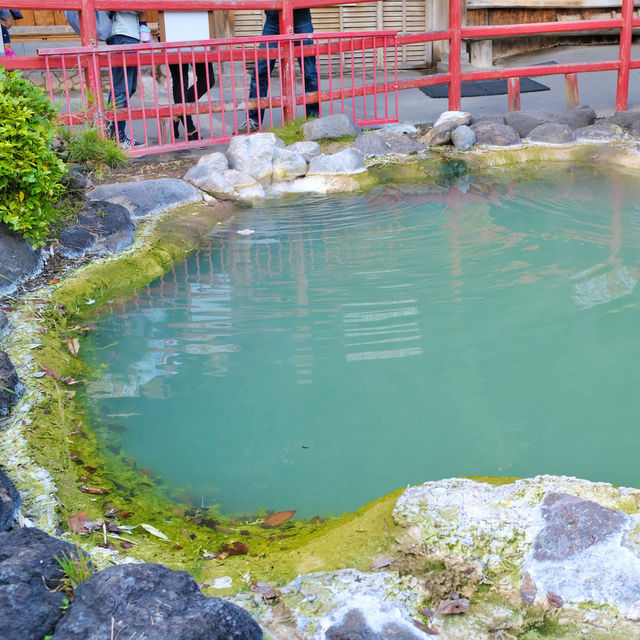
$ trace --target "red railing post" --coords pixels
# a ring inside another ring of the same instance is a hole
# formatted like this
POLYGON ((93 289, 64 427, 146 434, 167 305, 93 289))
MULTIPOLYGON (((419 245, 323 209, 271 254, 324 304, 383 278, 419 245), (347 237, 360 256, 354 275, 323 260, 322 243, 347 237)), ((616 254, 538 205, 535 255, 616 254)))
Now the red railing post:
POLYGON ((461 2, 464 0, 449 0, 449 26, 450 36, 449 59, 449 72, 451 77, 449 85, 449 93, 448 106, 449 110, 456 111, 460 109, 461 93, 461 2))
POLYGON ((507 78, 508 100, 508 112, 516 111, 520 111, 520 77, 516 78, 507 78))
MULTIPOLYGON (((88 91, 88 105, 89 111, 94 116, 102 112, 102 87, 100 69, 96 63, 95 54, 83 60, 85 81, 88 91)), ((81 34, 81 41, 83 46, 95 47, 98 43, 96 22, 94 0, 82 0, 82 8, 79 14, 79 18, 81 34)))
MULTIPOLYGON (((295 68, 294 49, 293 39, 283 44, 287 45, 283 49, 283 56, 280 62, 282 66, 282 93, 284 117, 286 123, 295 120, 296 114, 295 68)), ((293 0, 282 0, 282 7, 280 13, 280 34, 291 35, 294 33, 293 6, 293 0)))
POLYGON ((623 111, 627 109, 631 46, 632 38, 632 27, 634 4, 634 0, 622 0, 621 16, 622 18, 622 26, 620 31, 619 60, 620 66, 618 71, 616 97, 616 110, 623 111))
POLYGON ((570 74, 565 74, 565 87, 567 108, 569 109, 577 107, 579 103, 578 83, 577 74, 572 73, 570 74))

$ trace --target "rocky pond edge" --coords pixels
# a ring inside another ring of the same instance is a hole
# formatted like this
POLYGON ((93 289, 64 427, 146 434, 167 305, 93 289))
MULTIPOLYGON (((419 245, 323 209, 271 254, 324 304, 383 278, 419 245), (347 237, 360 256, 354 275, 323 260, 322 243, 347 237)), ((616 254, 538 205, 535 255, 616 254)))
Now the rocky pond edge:
MULTIPOLYGON (((494 638, 497 629, 502 637, 629 637, 640 630, 638 491, 567 478, 542 477, 498 486, 455 478, 408 489, 398 499, 395 493, 365 507, 337 527, 320 528, 296 550, 299 556, 284 573, 257 570, 258 581, 240 580, 253 589, 239 594, 237 577, 220 574, 237 571, 240 564, 218 567, 212 582, 252 614, 269 638, 494 638), (362 554, 344 545, 364 520, 368 528, 362 554), (314 557, 314 537, 336 547, 336 553, 318 553, 317 567, 308 559, 314 557), (384 534, 370 519, 383 510, 384 534), (560 550, 543 550, 546 543, 560 545, 560 550), (502 511, 520 500, 517 512, 502 511), (606 558, 618 558, 608 571, 606 558)), ((64 230, 57 248, 49 248, 71 258, 106 256, 87 269, 96 273, 30 295, 10 321, 0 312, 0 331, 5 331, 5 342, 14 342, 14 334, 23 334, 15 368, 5 352, 0 352, 0 409, 5 413, 25 388, 18 375, 25 369, 72 398, 73 387, 38 368, 31 351, 45 351, 51 346, 38 334, 53 318, 72 318, 103 301, 119 287, 110 281, 113 270, 109 256, 149 246, 147 238, 134 240, 135 222, 187 204, 186 231, 172 248, 166 238, 148 253, 147 282, 167 268, 172 260, 188 251, 200 234, 231 213, 220 201, 253 200, 288 193, 353 191, 379 183, 369 175, 376 166, 405 178, 413 173, 388 161, 441 162, 463 157, 471 168, 512 166, 528 158, 542 162, 594 159, 633 169, 639 168, 635 124, 640 114, 619 113, 607 121, 584 124, 588 106, 573 110, 575 129, 560 121, 561 114, 518 112, 522 132, 536 120, 547 118, 529 129, 528 135, 542 125, 562 125, 576 131, 594 126, 596 132, 580 139, 610 143, 601 147, 575 145, 576 133, 571 141, 545 141, 543 147, 524 144, 516 127, 496 122, 491 161, 482 148, 467 153, 455 141, 463 137, 456 133, 465 126, 476 135, 492 128, 472 122, 471 114, 448 113, 425 134, 406 125, 357 135, 346 148, 324 155, 306 141, 289 150, 270 133, 238 138, 226 154, 205 154, 184 178, 192 183, 161 178, 149 189, 141 189, 142 182, 93 188, 78 223, 64 230), (503 126, 515 130, 519 139, 505 137, 503 126), (512 147, 499 155, 496 146, 512 147), (443 155, 438 148, 453 143, 443 155)), ((56 623, 29 633, 19 625, 42 619, 31 613, 16 626, 16 619, 4 631, 0 622, 0 638, 42 638, 65 621, 64 634, 53 638, 85 637, 91 627, 107 638, 117 623, 124 632, 148 631, 155 619, 166 626, 157 637, 167 638, 166 625, 181 630, 175 638, 261 637, 262 631, 239 608, 202 604, 218 598, 205 598, 192 578, 150 563, 139 564, 135 552, 115 560, 109 548, 91 551, 97 565, 125 563, 102 569, 74 590, 72 602, 61 605, 64 591, 54 589, 64 578, 54 557, 69 547, 54 546, 67 544, 29 525, 38 524, 50 533, 62 534, 56 512, 60 507, 60 489, 42 465, 24 455, 31 419, 22 413, 17 431, 14 411, 3 427, 2 461, 29 503, 26 512, 19 514, 20 495, 6 475, 0 475, 0 609, 18 613, 24 609, 16 604, 9 585, 23 575, 35 603, 38 581, 52 587, 56 623), (176 584, 169 589, 169 602, 137 612, 142 628, 133 619, 107 617, 91 591, 109 584, 131 585, 123 600, 110 602, 111 612, 138 598, 135 588, 142 580, 151 584, 176 584), (201 631, 195 623, 187 630, 166 612, 173 609, 203 613, 201 631), (29 536, 41 536, 45 549, 36 562, 30 551, 38 547, 29 536), (240 635, 212 619, 236 619, 240 635), (16 559, 27 558, 27 565, 15 565, 16 559)), ((15 281, 31 276, 43 263, 42 253, 25 259, 26 270, 15 281)), ((49 392, 28 389, 27 415, 49 392)), ((123 294, 136 283, 119 282, 123 294)), ((229 559, 247 563, 243 553, 229 559)), ((335 138, 336 117, 328 124, 335 138)), ((21 243, 10 237, 12 251, 21 243)), ((221 554, 202 554, 216 561, 221 554)), ((543 127, 557 135, 559 127, 543 127)))

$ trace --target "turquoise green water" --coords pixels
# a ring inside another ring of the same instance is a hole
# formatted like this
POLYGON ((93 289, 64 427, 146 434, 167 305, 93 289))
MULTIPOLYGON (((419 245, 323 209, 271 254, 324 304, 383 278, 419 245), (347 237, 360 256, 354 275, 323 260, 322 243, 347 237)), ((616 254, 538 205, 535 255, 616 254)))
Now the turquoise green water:
POLYGON ((459 475, 526 476, 544 473, 573 475, 627 485, 639 485, 640 339, 637 280, 640 270, 640 187, 634 179, 562 169, 530 180, 497 183, 461 180, 449 190, 396 185, 363 195, 268 202, 239 212, 234 221, 218 227, 203 249, 154 283, 125 308, 112 308, 85 349, 92 363, 104 365, 104 373, 89 391, 101 426, 137 464, 162 477, 174 495, 186 490, 198 503, 219 503, 228 514, 296 508, 300 516, 348 511, 403 485, 459 475))

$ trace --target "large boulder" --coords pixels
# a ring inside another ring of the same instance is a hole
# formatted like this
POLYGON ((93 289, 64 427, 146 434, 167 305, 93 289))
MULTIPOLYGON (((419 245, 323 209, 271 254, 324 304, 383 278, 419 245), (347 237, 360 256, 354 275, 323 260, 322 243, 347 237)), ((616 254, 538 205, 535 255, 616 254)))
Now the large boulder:
POLYGON ((308 140, 310 141, 302 141, 296 142, 286 147, 288 150, 300 155, 308 162, 314 157, 321 154, 320 146, 317 142, 308 140))
POLYGON ((144 638, 148 640, 260 640, 263 632, 244 609, 222 599, 204 596, 191 576, 185 572, 172 570, 157 564, 144 563, 113 566, 94 574, 75 589, 73 603, 54 633, 52 640, 85 640, 89 638, 144 638))
POLYGON ((227 153, 227 157, 230 168, 250 175, 258 181, 264 184, 270 184, 272 176, 274 150, 285 145, 272 133, 257 133, 252 135, 236 136, 230 141, 227 153))
POLYGON ((24 391, 24 387, 19 378, 15 368, 8 355, 4 351, 0 351, 0 415, 7 415, 11 406, 15 403, 17 399, 24 391))
POLYGON ((479 122, 470 126, 475 135, 477 144, 496 146, 510 146, 520 144, 521 140, 517 132, 510 126, 506 124, 502 125, 497 123, 485 122, 479 122))
POLYGON ((335 114, 308 121, 302 125, 302 129, 305 140, 315 140, 337 138, 347 136, 357 136, 361 129, 354 123, 352 118, 344 114, 335 114))
POLYGON ((73 545, 50 536, 41 530, 33 528, 15 528, 7 533, 0 533, 0 636, 3 640, 40 640, 53 633, 55 627, 62 615, 67 596, 60 589, 64 574, 55 558, 64 556, 73 557, 79 552, 73 545))
POLYGON ((454 146, 460 150, 468 150, 475 144, 476 140, 475 132, 468 126, 462 125, 455 128, 451 133, 451 139, 454 146))
POLYGON ((427 147, 448 144, 451 140, 451 134, 453 130, 460 126, 454 119, 450 120, 446 120, 436 125, 423 136, 420 140, 421 143, 427 147))
POLYGON ((307 175, 347 175, 360 173, 366 171, 362 154, 356 149, 348 148, 331 155, 322 154, 312 159, 309 165, 307 175))
POLYGON ((291 150, 287 149, 276 148, 273 155, 272 178, 272 182, 279 182, 290 181, 298 177, 306 175, 307 169, 307 162, 303 156, 291 150))
POLYGON ((561 119, 561 121, 568 125, 571 129, 575 129, 594 124, 596 117, 596 111, 587 105, 582 105, 571 109, 559 115, 561 119))
POLYGON ((526 137, 533 129, 542 124, 549 123, 557 123, 561 121, 561 117, 549 111, 541 109, 534 110, 512 111, 504 115, 504 122, 515 130, 520 137, 526 137))
POLYGON ((4 224, 0 224, 0 295, 6 295, 12 293, 19 284, 35 276, 41 271, 43 264, 41 250, 34 250, 29 242, 25 240, 18 234, 10 230, 4 224))
POLYGON ((551 144, 565 144, 574 141, 575 137, 573 132, 567 124, 557 123, 546 123, 537 126, 529 133, 528 138, 533 141, 551 144))
POLYGON ((201 201, 202 195, 199 190, 182 180, 171 178, 161 178, 150 180, 100 185, 91 190, 87 195, 88 200, 101 200, 124 206, 129 212, 132 218, 142 218, 160 213, 170 208, 201 201))
POLYGON ((12 482, 4 473, 0 467, 0 532, 6 532, 17 520, 21 505, 21 496, 12 482))
POLYGON ((465 125, 470 125, 472 116, 469 112, 453 111, 446 111, 441 114, 438 118, 434 124, 434 128, 442 124, 451 122, 458 126, 465 125))
POLYGON ((128 210, 124 206, 107 201, 90 200, 86 204, 75 223, 66 226, 60 234, 59 243, 59 252, 66 257, 79 257, 87 253, 99 255, 110 253, 114 254, 131 245, 134 240, 134 225, 128 210))

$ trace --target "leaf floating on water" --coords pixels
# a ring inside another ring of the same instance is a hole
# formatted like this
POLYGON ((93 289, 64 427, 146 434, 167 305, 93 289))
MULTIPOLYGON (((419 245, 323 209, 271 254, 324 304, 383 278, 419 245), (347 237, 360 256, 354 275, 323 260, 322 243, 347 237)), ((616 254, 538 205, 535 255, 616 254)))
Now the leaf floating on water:
POLYGON ((78 338, 66 338, 66 345, 69 352, 73 357, 77 357, 80 347, 78 338))
POLYGON ((274 513, 270 515, 265 519, 264 526, 267 527, 275 527, 285 523, 286 522, 291 519, 296 512, 296 510, 288 510, 274 513))
POLYGON ((163 533, 155 527, 151 525, 143 523, 140 523, 140 526, 149 533, 165 541, 169 541, 169 538, 163 533))

